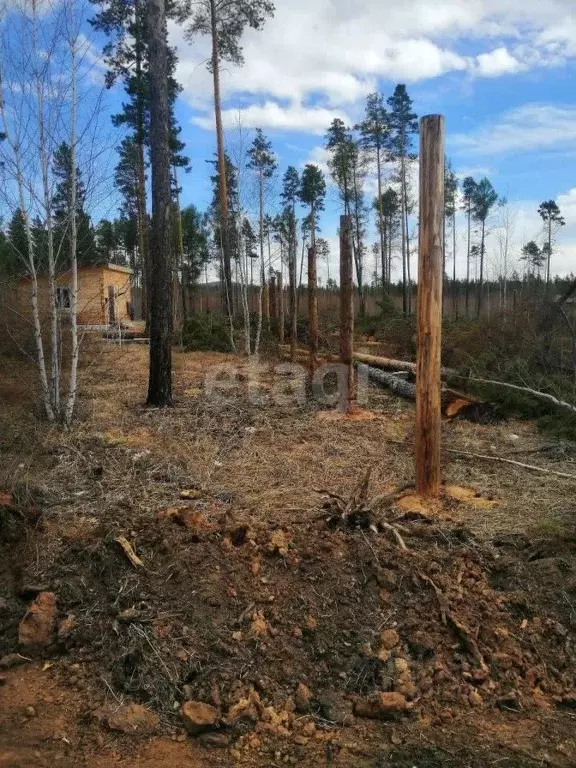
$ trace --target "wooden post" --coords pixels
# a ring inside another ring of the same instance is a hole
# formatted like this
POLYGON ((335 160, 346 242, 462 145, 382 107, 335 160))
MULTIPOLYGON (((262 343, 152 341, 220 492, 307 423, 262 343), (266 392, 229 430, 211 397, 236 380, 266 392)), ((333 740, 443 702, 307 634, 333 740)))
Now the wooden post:
POLYGON ((317 300, 317 276, 316 253, 314 245, 308 248, 308 313, 309 327, 310 375, 313 376, 317 366, 318 348, 318 323, 317 300))
POLYGON ((442 243, 444 211, 444 118, 440 115, 429 115, 420 120, 420 209, 417 328, 416 413, 416 491, 424 495, 438 496, 440 488, 441 398, 441 332, 442 310, 442 243))
POLYGON ((356 398, 353 351, 354 313, 352 242, 352 220, 350 215, 341 215, 340 220, 340 358, 342 363, 347 366, 347 412, 349 413, 354 410, 356 398))
POLYGON ((277 298, 278 304, 277 311, 277 315, 279 327, 279 343, 284 345, 284 326, 285 322, 284 303, 284 298, 283 275, 281 269, 277 274, 277 298))

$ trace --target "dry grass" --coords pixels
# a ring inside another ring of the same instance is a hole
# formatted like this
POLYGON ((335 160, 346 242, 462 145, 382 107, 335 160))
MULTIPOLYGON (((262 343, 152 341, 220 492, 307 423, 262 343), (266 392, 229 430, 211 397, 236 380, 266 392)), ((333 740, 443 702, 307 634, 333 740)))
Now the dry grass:
MULTIPOLYGON (((370 390, 368 407, 376 418, 357 420, 321 418, 319 407, 310 401, 301 406, 252 402, 242 381, 233 397, 225 404, 206 397, 202 389, 205 374, 213 365, 230 362, 244 366, 244 362, 227 355, 204 353, 174 354, 176 407, 165 412, 144 409, 147 372, 147 348, 91 342, 90 362, 82 367, 79 419, 67 435, 47 428, 33 412, 30 386, 34 373, 24 365, 3 382, 4 406, 2 410, 4 485, 41 486, 66 518, 87 517, 125 497, 135 513, 146 513, 172 501, 181 487, 197 486, 234 500, 235 510, 262 519, 303 518, 319 504, 315 488, 324 487, 346 495, 367 466, 372 465, 372 490, 377 495, 410 482, 413 476, 412 449, 414 426, 413 407, 374 388, 370 390)), ((488 538, 503 532, 536 531, 544 526, 573 524, 572 501, 576 481, 536 474, 520 468, 471 460, 445 453, 444 477, 447 485, 472 487, 483 497, 497 501, 482 508, 476 502, 448 500, 449 515, 471 527, 477 535, 488 538)), ((444 424, 444 444, 452 449, 509 456, 576 474, 576 462, 573 455, 529 454, 547 444, 527 421, 485 426, 457 421, 444 424), (513 444, 510 435, 519 435, 513 444)), ((261 374, 262 392, 265 399, 274 380, 267 365, 261 374)))

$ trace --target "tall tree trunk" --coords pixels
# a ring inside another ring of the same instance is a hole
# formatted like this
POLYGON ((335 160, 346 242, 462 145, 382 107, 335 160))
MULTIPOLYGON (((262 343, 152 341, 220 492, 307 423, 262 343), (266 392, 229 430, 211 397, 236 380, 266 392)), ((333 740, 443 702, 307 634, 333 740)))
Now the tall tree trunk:
POLYGON ((403 152, 401 158, 401 237, 402 259, 402 279, 403 301, 403 314, 408 315, 408 308, 407 277, 406 232, 406 218, 405 181, 405 160, 403 152))
POLYGON ((317 293, 317 270, 316 247, 316 231, 315 208, 312 202, 311 209, 311 244, 308 250, 308 308, 309 330, 310 370, 311 379, 317 367, 318 347, 318 316, 317 293))
MULTIPOLYGON (((76 60, 76 43, 74 18, 72 18, 71 28, 73 36, 70 41, 71 67, 71 99, 70 108, 71 112, 70 143, 71 186, 70 195, 70 243, 71 277, 70 315, 71 329, 71 364, 69 380, 69 390, 64 415, 64 423, 68 428, 72 421, 77 391, 77 375, 79 356, 79 345, 77 319, 78 299, 77 221, 76 209, 77 201, 77 163, 76 140, 77 83, 76 60)), ((71 5, 72 10, 75 5, 71 5)))
MULTIPOLYGON (((263 211, 263 179, 260 173, 259 182, 259 231, 260 253, 260 281, 257 330, 255 346, 255 354, 259 354, 259 350, 263 324, 263 318, 266 311, 266 307, 269 307, 268 299, 269 295, 265 272, 264 253, 263 211)), ((267 326, 269 330, 269 314, 267 320, 267 326)))
POLYGON ((308 309, 309 331, 309 358, 310 376, 312 377, 317 367, 318 349, 318 318, 317 295, 317 279, 316 250, 313 244, 308 249, 308 309))
POLYGON ((52 409, 55 419, 59 420, 61 416, 60 407, 60 345, 59 322, 56 289, 56 266, 55 262, 52 193, 49 175, 49 167, 50 163, 46 144, 47 136, 44 83, 43 84, 37 62, 41 54, 38 45, 37 29, 38 21, 38 5, 37 0, 32 1, 32 20, 33 50, 35 73, 35 81, 38 121, 38 135, 41 176, 42 196, 47 233, 47 250, 48 294, 50 310, 51 368, 50 386, 49 390, 52 409))
POLYGON ((185 288, 186 282, 184 278, 184 258, 183 237, 182 216, 179 193, 177 170, 175 164, 173 167, 174 191, 174 215, 176 230, 176 249, 174 269, 174 295, 173 299, 174 303, 174 326, 176 327, 180 324, 179 311, 181 308, 182 314, 181 323, 187 319, 187 309, 185 293, 185 288))
POLYGON ((284 345, 285 327, 284 296, 284 288, 283 273, 281 269, 277 274, 277 299, 278 303, 277 305, 278 331, 279 343, 284 345))
POLYGON ((365 296, 363 276, 363 245, 361 235, 361 215, 358 191, 358 187, 356 165, 354 165, 353 172, 354 210, 354 214, 356 237, 356 247, 355 252, 356 272, 358 285, 359 305, 359 315, 364 318, 366 312, 365 301, 365 296))
POLYGON ((165 0, 148 0, 149 65, 150 69, 150 136, 152 183, 152 241, 150 264, 151 281, 149 286, 150 314, 150 358, 149 381, 147 405, 158 407, 172 406, 172 363, 171 356, 172 334, 172 254, 170 230, 171 191, 170 184, 170 117, 168 87, 168 52, 165 7, 165 0))
POLYGON ((137 88, 136 101, 136 138, 137 160, 137 207, 138 229, 138 241, 142 270, 142 296, 141 300, 142 306, 141 311, 147 330, 149 325, 149 303, 148 299, 150 278, 149 271, 149 251, 145 177, 145 161, 144 157, 145 147, 144 122, 144 98, 141 87, 143 75, 142 62, 143 56, 142 51, 141 28, 141 5, 140 0, 135 0, 135 28, 136 32, 135 45, 135 68, 137 88))
POLYGON ((470 280, 470 264, 471 242, 471 205, 469 202, 467 214, 468 218, 467 227, 467 260, 466 273, 465 296, 465 311, 466 317, 469 317, 469 302, 470 280))
POLYGON ((482 310, 483 300, 484 263, 485 239, 485 219, 482 222, 481 244, 480 255, 480 269, 478 285, 477 313, 477 317, 480 318, 482 310))
POLYGON ((217 22, 216 0, 210 0, 211 35, 212 41, 212 66, 216 132, 219 179, 220 218, 222 234, 223 266, 224 278, 224 305, 230 318, 233 316, 234 310, 232 292, 232 278, 228 206, 228 196, 223 131, 221 111, 220 78, 219 66, 220 62, 217 22))
POLYGON ((456 278, 456 218, 455 207, 452 219, 452 241, 453 263, 453 287, 452 285, 453 312, 456 319, 458 318, 458 300, 456 278))
POLYGON ((405 206, 406 228, 405 232, 406 242, 406 263, 407 285, 407 296, 408 314, 412 314, 412 295, 411 272, 410 258, 411 254, 410 249, 410 241, 408 221, 407 196, 405 189, 405 206))
POLYGON ((381 243, 381 255, 382 289, 382 302, 383 308, 386 303, 388 298, 388 281, 389 277, 387 274, 387 233, 385 229, 385 220, 382 216, 381 223, 381 235, 380 239, 381 243))
POLYGON ((290 300, 289 304, 290 310, 290 358, 291 362, 295 362, 297 339, 297 316, 298 312, 297 299, 297 277, 296 228, 295 207, 293 204, 290 222, 289 270, 289 280, 290 300))
POLYGON ((387 300, 387 285, 385 263, 385 240, 384 221, 382 205, 382 182, 381 159, 381 153, 380 144, 378 140, 376 158, 377 156, 377 174, 378 196, 378 210, 379 224, 380 246, 382 273, 382 299, 383 307, 387 300))
POLYGON ((351 220, 349 216, 340 216, 340 359, 342 364, 346 366, 347 391, 346 396, 346 412, 353 412, 356 398, 353 352, 354 320, 353 293, 353 276, 351 252, 351 220))
POLYGON ((552 219, 549 215, 548 228, 548 251, 547 256, 546 279, 546 290, 548 294, 550 282, 551 249, 551 239, 552 219))

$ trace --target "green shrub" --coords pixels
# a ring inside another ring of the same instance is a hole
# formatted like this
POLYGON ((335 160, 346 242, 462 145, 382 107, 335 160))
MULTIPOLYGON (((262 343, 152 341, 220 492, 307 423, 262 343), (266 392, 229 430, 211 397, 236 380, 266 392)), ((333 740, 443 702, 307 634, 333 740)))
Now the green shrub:
POLYGON ((182 345, 186 351, 212 351, 231 352, 229 327, 227 318, 222 315, 206 313, 192 316, 185 321, 182 331, 182 345))

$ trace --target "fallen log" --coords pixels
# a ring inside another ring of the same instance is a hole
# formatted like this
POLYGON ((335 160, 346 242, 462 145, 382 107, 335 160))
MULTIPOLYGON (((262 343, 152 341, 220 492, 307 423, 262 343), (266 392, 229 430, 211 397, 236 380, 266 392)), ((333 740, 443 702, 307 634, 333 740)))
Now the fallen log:
MULTIPOLYGON (((455 378, 467 382, 472 382, 478 384, 500 387, 523 393, 543 401, 550 403, 559 408, 576 413, 576 406, 560 399, 551 394, 544 392, 502 381, 481 378, 459 373, 453 368, 442 368, 442 377, 447 378, 455 378)), ((358 362, 363 363, 369 366, 386 370, 408 371, 415 375, 417 367, 415 363, 359 353, 354 353, 354 359, 358 362)))
MULTIPOLYGON (((405 371, 416 374, 416 363, 366 354, 355 352, 354 357, 355 361, 377 368, 394 371, 405 371)), ((442 376, 446 377, 457 374, 455 370, 450 368, 441 368, 442 376)))
MULTIPOLYGON (((457 415, 473 421, 493 421, 500 418, 497 412, 492 405, 447 387, 443 387, 441 393, 443 415, 449 418, 453 418, 457 415)), ((369 378, 399 396, 414 401, 416 397, 416 386, 413 382, 407 381, 402 377, 402 372, 398 375, 369 366, 366 366, 369 378)))

